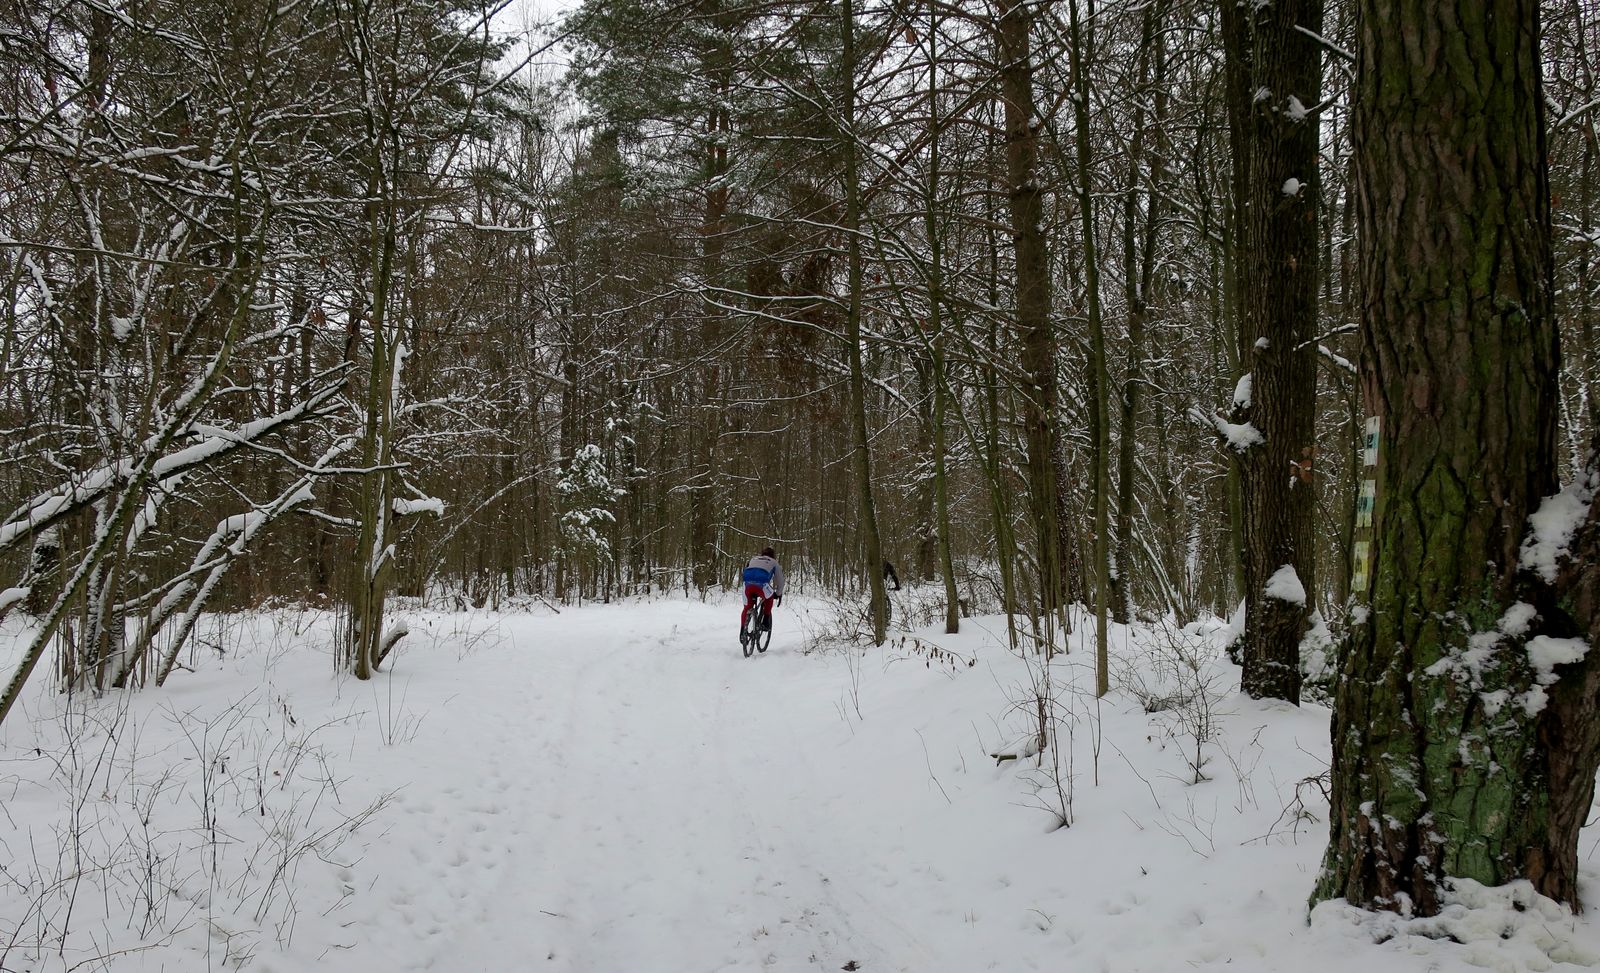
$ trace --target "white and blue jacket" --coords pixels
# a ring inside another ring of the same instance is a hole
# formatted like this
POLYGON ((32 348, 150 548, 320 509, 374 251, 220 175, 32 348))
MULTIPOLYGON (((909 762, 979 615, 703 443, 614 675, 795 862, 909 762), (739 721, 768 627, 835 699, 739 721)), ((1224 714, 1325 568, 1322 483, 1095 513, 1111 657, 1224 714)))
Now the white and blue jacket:
POLYGON ((762 555, 756 555, 743 570, 742 581, 744 585, 758 585, 764 587, 775 597, 780 597, 784 594, 785 580, 783 572, 777 561, 773 558, 762 555))

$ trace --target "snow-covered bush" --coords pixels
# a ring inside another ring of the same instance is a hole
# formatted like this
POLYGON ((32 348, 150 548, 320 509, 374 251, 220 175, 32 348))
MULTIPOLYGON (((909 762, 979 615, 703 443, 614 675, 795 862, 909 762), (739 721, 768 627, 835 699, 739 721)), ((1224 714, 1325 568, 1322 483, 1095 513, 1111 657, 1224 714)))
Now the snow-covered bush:
POLYGON ((1338 642, 1344 637, 1345 617, 1341 614, 1331 621, 1319 610, 1311 612, 1310 627, 1300 643, 1300 662, 1302 673, 1301 699, 1306 702, 1328 703, 1332 697, 1336 674, 1335 658, 1338 642))

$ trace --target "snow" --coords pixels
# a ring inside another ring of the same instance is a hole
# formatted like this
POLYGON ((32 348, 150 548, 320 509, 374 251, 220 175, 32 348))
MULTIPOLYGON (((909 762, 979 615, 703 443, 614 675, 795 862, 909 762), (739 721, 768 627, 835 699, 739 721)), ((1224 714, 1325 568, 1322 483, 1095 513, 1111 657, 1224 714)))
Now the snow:
POLYGON ((1291 95, 1287 98, 1285 113, 1292 121, 1299 122, 1303 121, 1307 118, 1309 111, 1297 96, 1291 95))
POLYGON ((1235 408, 1248 409, 1252 403, 1253 381, 1253 373, 1245 373, 1238 381, 1235 388, 1232 401, 1235 408))
POLYGON ((13 586, 0 591, 0 617, 28 598, 31 592, 31 586, 13 586))
POLYGON ((1342 901, 1321 904, 1312 913, 1312 930, 1347 930, 1377 943, 1387 943, 1407 952, 1434 951, 1454 957, 1454 964, 1432 968, 1471 968, 1510 973, 1600 967, 1600 957, 1593 942, 1581 943, 1574 941, 1580 923, 1564 905, 1539 895, 1528 881, 1516 881, 1500 887, 1488 887, 1467 879, 1455 879, 1443 896, 1444 905, 1439 916, 1423 919, 1354 909, 1342 901))
POLYGON ((1310 612, 1309 624, 1306 633, 1302 638, 1299 648, 1303 673, 1308 683, 1315 683, 1331 679, 1335 675, 1333 657, 1336 651, 1336 639, 1320 609, 1310 612))
POLYGON ((1193 409, 1190 416, 1198 423, 1211 427, 1228 446, 1237 452, 1243 453, 1252 447, 1265 442, 1265 438, 1255 426, 1249 422, 1241 423, 1233 423, 1219 413, 1208 414, 1201 409, 1193 409))
POLYGON ((1218 428, 1231 447, 1237 452, 1244 452, 1254 446, 1264 443, 1265 439, 1256 427, 1251 423, 1231 423, 1219 420, 1218 428))
MULTIPOLYGON (((50 973, 74 967, 111 970, 404 971, 548 970, 557 973, 862 970, 931 973, 1038 970, 1418 973, 1450 969, 1571 970, 1600 963, 1600 927, 1517 884, 1494 890, 1457 882, 1442 917, 1417 921, 1325 903, 1307 921, 1306 900, 1325 846, 1327 805, 1309 779, 1328 765, 1328 710, 1260 704, 1237 693, 1238 671, 1220 655, 1227 628, 1216 619, 1150 629, 1111 628, 1113 693, 1092 699, 1093 620, 1080 618, 1069 649, 1050 664, 1006 649, 1004 618, 965 618, 959 637, 924 628, 884 648, 807 650, 833 624, 830 606, 794 594, 777 613, 772 650, 744 660, 734 639, 738 600, 670 600, 496 614, 439 612, 401 598, 389 623, 411 628, 392 665, 366 683, 332 676, 333 617, 301 610, 202 615, 195 648, 162 690, 62 697, 37 678, 0 732, 0 836, 8 877, 0 886, 0 967, 50 973), (1063 719, 1044 751, 1037 752, 1036 690, 1063 719), (1187 716, 1207 712, 1215 732, 1197 742, 1184 735, 1187 716), (1058 794, 1070 800, 1071 827, 1056 828, 1058 794), (1196 751, 1207 779, 1190 784, 1196 751)), ((26 645, 29 621, 0 622, 0 670, 26 645)), ((1600 870, 1580 858, 1584 892, 1594 900, 1600 870)))
POLYGON ((1221 643, 1225 646, 1232 645, 1242 637, 1247 622, 1247 610, 1246 603, 1242 598, 1223 627, 1221 643))
POLYGON ((1573 664, 1582 660, 1589 650, 1589 645, 1586 640, 1575 638, 1559 638, 1543 635, 1538 635, 1529 640, 1526 647, 1529 659, 1536 672, 1536 681, 1543 686, 1553 685, 1558 680, 1554 670, 1556 666, 1573 664))
POLYGON ((1282 187, 1282 193, 1287 196, 1293 197, 1298 195, 1305 185, 1298 178, 1290 177, 1284 183, 1282 187))
POLYGON ((392 502, 394 513, 399 516, 405 516, 426 513, 431 513, 437 516, 443 517, 445 505, 441 499, 429 497, 418 497, 416 498, 395 498, 392 502))
POLYGON ((1305 589, 1293 565, 1286 564, 1279 567, 1269 578, 1263 590, 1264 597, 1302 606, 1306 604, 1307 596, 1305 589))
POLYGON ((1576 478, 1557 493, 1544 499, 1538 508, 1529 517, 1529 531, 1520 551, 1521 566, 1536 573, 1547 583, 1555 583, 1561 561, 1569 552, 1572 539, 1585 520, 1596 493, 1596 473, 1591 470, 1576 478))
MULTIPOLYGON (((1481 690, 1486 672, 1505 663, 1507 654, 1501 650, 1507 639, 1519 640, 1528 635, 1540 617, 1536 607, 1525 602, 1517 602, 1507 608, 1492 630, 1470 633, 1465 650, 1449 652, 1424 670, 1430 676, 1450 675, 1473 690, 1481 690)), ((1523 648, 1533 673, 1533 684, 1518 694, 1504 688, 1477 694, 1492 718, 1514 702, 1527 716, 1537 716, 1548 704, 1547 688, 1559 680, 1555 667, 1581 662, 1589 650, 1589 642, 1579 638, 1563 638, 1540 634, 1528 638, 1523 648)))
POLYGON ((1517 602, 1508 608, 1503 614, 1497 625, 1498 630, 1511 637, 1522 637, 1529 632, 1533 623, 1538 617, 1538 611, 1534 606, 1525 602, 1517 602))
MULTIPOLYGON (((1468 637, 1466 649, 1446 654, 1426 668, 1425 673, 1432 676, 1451 674, 1474 689, 1481 687, 1485 671, 1498 661, 1498 650, 1507 638, 1518 639, 1526 635, 1538 618, 1537 608, 1525 602, 1517 602, 1507 608, 1492 630, 1471 633, 1468 637)), ((1487 704, 1498 710, 1503 701, 1493 694, 1480 694, 1487 704)))
POLYGON ((1324 344, 1318 344, 1318 352, 1336 367, 1352 375, 1359 374, 1359 370, 1355 363, 1335 352, 1324 344))
MULTIPOLYGON (((148 462, 150 478, 158 484, 181 474, 186 470, 203 465, 240 446, 251 443, 317 409, 337 392, 338 385, 323 388, 283 412, 230 427, 194 422, 179 430, 179 434, 201 437, 196 443, 159 456, 135 457, 96 467, 51 491, 40 494, 23 503, 0 524, 0 552, 52 525, 53 520, 72 508, 86 504, 103 495, 138 471, 140 462, 148 462)), ((160 434, 149 438, 143 445, 147 450, 161 444, 160 434)), ((193 398, 199 385, 198 379, 184 395, 193 398)))

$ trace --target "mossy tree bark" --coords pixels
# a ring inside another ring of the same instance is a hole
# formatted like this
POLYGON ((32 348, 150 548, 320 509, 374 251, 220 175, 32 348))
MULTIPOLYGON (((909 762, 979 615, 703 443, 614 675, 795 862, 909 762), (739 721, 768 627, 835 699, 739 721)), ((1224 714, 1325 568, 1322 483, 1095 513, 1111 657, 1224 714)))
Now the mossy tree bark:
MULTIPOLYGON (((1343 897, 1361 906, 1435 913, 1450 876, 1493 885, 1526 878, 1544 895, 1577 904, 1577 834, 1592 800, 1600 734, 1593 712, 1600 676, 1592 646, 1600 632, 1600 536, 1592 504, 1559 571, 1523 562, 1530 513, 1556 488, 1559 352, 1552 306, 1552 255, 1537 0, 1449 0, 1435 4, 1366 0, 1361 5, 1355 137, 1362 288, 1363 388, 1367 409, 1383 421, 1369 610, 1344 647, 1334 718, 1330 843, 1313 899, 1343 897), (1567 646, 1566 665, 1547 653, 1552 644, 1567 646)), ((1596 471, 1592 466, 1571 495, 1592 500, 1596 471)))
POLYGON ((1235 155, 1233 210, 1238 272, 1239 352, 1248 374, 1235 395, 1232 422, 1250 424, 1258 434, 1253 443, 1233 442, 1241 480, 1241 514, 1245 626, 1240 647, 1243 689, 1252 696, 1300 700, 1299 644, 1306 630, 1308 598, 1278 597, 1294 586, 1268 585, 1285 567, 1293 570, 1307 596, 1314 590, 1311 566, 1314 485, 1312 481, 1316 368, 1317 281, 1320 261, 1318 223, 1318 104, 1320 96, 1323 0, 1282 0, 1269 5, 1222 4, 1230 128, 1235 155))

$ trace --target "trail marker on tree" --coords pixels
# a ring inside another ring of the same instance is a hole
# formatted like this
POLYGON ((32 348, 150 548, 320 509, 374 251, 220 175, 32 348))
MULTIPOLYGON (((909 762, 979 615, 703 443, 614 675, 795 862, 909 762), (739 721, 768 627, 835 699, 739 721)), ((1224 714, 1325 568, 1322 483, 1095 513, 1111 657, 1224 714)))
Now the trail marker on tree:
POLYGON ((1356 522, 1356 537, 1353 547, 1353 562, 1351 593, 1363 597, 1369 594, 1371 577, 1373 521, 1376 497, 1376 469, 1381 437, 1381 420, 1374 415, 1365 420, 1362 457, 1369 474, 1361 480, 1357 501, 1356 522))

